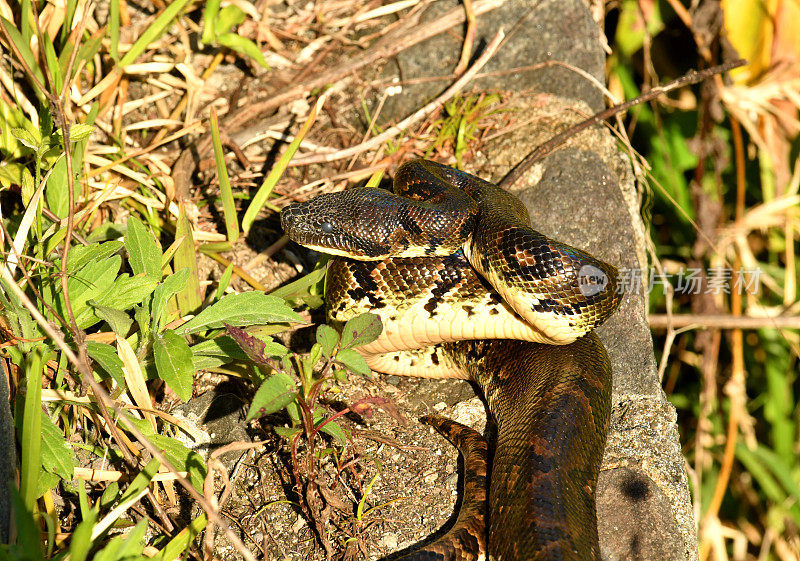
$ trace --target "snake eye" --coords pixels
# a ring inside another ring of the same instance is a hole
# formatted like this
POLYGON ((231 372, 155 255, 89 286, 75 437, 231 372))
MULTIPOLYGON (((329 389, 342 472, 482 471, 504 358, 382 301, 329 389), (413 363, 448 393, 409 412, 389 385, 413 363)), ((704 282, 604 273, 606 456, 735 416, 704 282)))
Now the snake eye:
POLYGON ((334 226, 329 222, 325 221, 320 224, 320 229, 325 233, 330 234, 334 232, 334 226))

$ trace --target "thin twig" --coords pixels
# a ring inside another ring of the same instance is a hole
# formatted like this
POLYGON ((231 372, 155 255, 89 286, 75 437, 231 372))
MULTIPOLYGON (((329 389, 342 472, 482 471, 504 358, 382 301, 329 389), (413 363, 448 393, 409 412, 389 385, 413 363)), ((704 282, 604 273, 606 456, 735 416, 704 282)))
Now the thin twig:
POLYGON ((467 23, 460 59, 454 71, 454 75, 459 75, 467 69, 472 51, 476 29, 476 17, 473 10, 471 0, 462 0, 464 10, 467 23))
POLYGON ((601 122, 638 104, 647 102, 670 91, 686 85, 694 84, 737 67, 744 65, 748 61, 740 59, 735 61, 698 71, 691 71, 681 77, 662 86, 656 87, 632 100, 619 104, 597 113, 581 122, 558 134, 532 151, 499 182, 499 186, 505 189, 509 189, 517 183, 532 165, 546 156, 573 136, 595 124, 601 122))
POLYGON ((698 329, 759 329, 763 328, 784 329, 800 329, 800 316, 753 317, 724 314, 710 314, 706 315, 692 314, 651 314, 649 318, 649 326, 654 329, 665 329, 671 326, 675 328, 694 327, 698 329))
POLYGON ((329 162, 351 157, 381 145, 387 140, 405 131, 408 127, 429 115, 440 108, 444 103, 463 89, 466 85, 491 58, 497 50, 504 37, 504 31, 500 29, 482 54, 469 69, 444 92, 435 99, 396 125, 389 128, 382 133, 358 145, 328 154, 315 154, 292 160, 289 165, 298 166, 329 162))

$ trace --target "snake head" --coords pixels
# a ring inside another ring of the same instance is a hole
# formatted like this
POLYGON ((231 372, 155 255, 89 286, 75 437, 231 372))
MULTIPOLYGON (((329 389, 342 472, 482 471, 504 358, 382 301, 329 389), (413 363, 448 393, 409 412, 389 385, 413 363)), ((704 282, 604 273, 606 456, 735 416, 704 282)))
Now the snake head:
POLYGON ((403 254, 411 244, 405 228, 400 224, 397 209, 399 197, 382 189, 372 188, 362 188, 321 195, 311 200, 286 207, 281 211, 281 224, 288 237, 300 245, 328 254, 344 256, 359 260, 378 260, 403 254))

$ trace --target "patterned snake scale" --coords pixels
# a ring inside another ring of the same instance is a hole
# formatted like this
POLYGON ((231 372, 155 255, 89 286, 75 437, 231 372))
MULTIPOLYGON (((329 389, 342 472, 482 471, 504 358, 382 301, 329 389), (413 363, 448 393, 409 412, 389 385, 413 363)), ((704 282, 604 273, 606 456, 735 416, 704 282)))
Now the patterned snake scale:
POLYGON ((381 315, 384 329, 379 340, 359 348, 373 370, 390 374, 471 379, 482 389, 498 429, 486 501, 486 444, 481 435, 462 425, 434 416, 421 419, 446 435, 465 457, 465 497, 455 524, 444 536, 400 558, 404 560, 600 560, 594 495, 610 414, 611 370, 605 350, 592 329, 609 317, 619 305, 615 268, 580 250, 548 238, 532 229, 527 209, 516 197, 480 178, 434 162, 417 160, 400 165, 394 178, 394 194, 377 188, 359 188, 326 195, 285 208, 281 215, 282 226, 291 239, 307 247, 342 257, 330 263, 326 286, 327 313, 331 322, 342 322, 368 311, 381 315))

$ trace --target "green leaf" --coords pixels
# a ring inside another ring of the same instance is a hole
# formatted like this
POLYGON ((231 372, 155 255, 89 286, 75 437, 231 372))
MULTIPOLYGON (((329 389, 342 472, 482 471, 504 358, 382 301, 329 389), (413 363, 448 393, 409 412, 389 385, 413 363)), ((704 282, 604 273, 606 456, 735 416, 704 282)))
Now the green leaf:
POLYGON ((94 341, 86 341, 87 352, 91 359, 122 388, 126 387, 122 361, 119 357, 114 347, 110 345, 94 341))
POLYGON ((148 527, 148 519, 144 518, 126 535, 116 536, 101 550, 96 553, 94 557, 94 561, 141 561, 145 543, 144 541, 145 533, 148 527))
POLYGON ((268 69, 270 68, 263 54, 256 44, 250 40, 235 33, 224 33, 216 37, 216 41, 220 44, 236 52, 252 59, 263 68, 268 69))
POLYGON ((339 334, 330 326, 324 324, 317 327, 316 338, 317 342, 321 346, 322 352, 326 358, 331 358, 334 350, 339 341, 339 334))
POLYGON ((97 304, 93 299, 87 302, 92 306, 95 314, 101 319, 107 322, 113 331, 122 337, 126 337, 130 331, 133 321, 128 314, 123 311, 113 308, 97 304))
POLYGON ((302 429, 299 427, 282 427, 276 426, 272 428, 274 429, 275 433, 284 438, 290 441, 293 437, 302 432, 302 429))
POLYGON ((151 319, 149 310, 142 305, 137 305, 133 307, 134 318, 139 327, 139 331, 132 334, 138 338, 143 338, 149 336, 148 330, 150 323, 150 319, 151 319))
POLYGON ((364 358, 356 351, 352 349, 341 349, 336 356, 336 362, 356 374, 367 376, 369 375, 371 371, 364 358))
POLYGON ((90 242, 101 242, 109 240, 116 241, 120 238, 124 238, 124 228, 120 225, 109 222, 104 223, 99 225, 87 235, 86 239, 90 242))
POLYGON ((166 277, 156 288, 153 293, 151 308, 152 312, 151 323, 151 329, 154 334, 160 332, 165 324, 167 306, 171 298, 185 288, 189 274, 189 268, 183 268, 175 273, 166 277))
MULTIPOLYGON (((45 187, 45 197, 48 209, 61 219, 66 218, 68 213, 69 201, 68 179, 66 163, 66 159, 62 157, 53 165, 52 170, 45 187)), ((75 189, 78 188, 77 182, 75 182, 75 189)))
POLYGON ((229 295, 205 309, 178 330, 183 333, 190 333, 206 329, 220 328, 226 323, 238 326, 242 326, 272 323, 306 323, 299 315, 288 307, 284 300, 258 292, 248 292, 246 293, 229 295))
POLYGON ((192 395, 192 387, 194 371, 192 360, 192 352, 184 338, 171 330, 165 330, 163 334, 156 336, 153 342, 154 358, 159 377, 184 401, 188 401, 192 395))
MULTIPOLYGON (((230 337, 225 335, 221 335, 212 339, 203 341, 192 346, 191 349, 194 356, 212 356, 221 358, 228 362, 236 360, 248 360, 248 356, 237 343, 237 342, 230 337)), ((285 348, 283 352, 287 352, 285 348)))
POLYGON ((76 123, 70 127, 70 142, 79 142, 88 139, 94 131, 96 127, 92 125, 84 123, 76 123))
MULTIPOLYGON (((19 163, 10 162, 0 167, 0 184, 7 188, 13 185, 21 185, 23 180, 23 176, 27 171, 28 176, 30 173, 26 167, 19 163)), ((0 114, 0 120, 2 120, 2 114, 0 114)), ((28 202, 24 202, 25 206, 27 206, 28 202)), ((1 145, 0 148, 4 148, 1 145)))
POLYGON ((380 317, 371 313, 366 313, 353 318, 346 323, 343 329, 341 339, 342 348, 348 349, 365 345, 374 341, 380 336, 383 328, 380 317))
POLYGON ((126 310, 130 309, 135 305, 143 302, 155 289, 158 283, 157 280, 140 275, 131 277, 125 273, 116 279, 111 287, 102 295, 94 300, 97 305, 105 306, 119 310, 126 310))
POLYGON ((205 3, 203 15, 204 24, 201 38, 201 42, 207 45, 213 42, 216 32, 216 23, 220 5, 220 0, 210 0, 205 3))
POLYGON ((160 435, 151 435, 150 440, 163 451, 168 461, 178 470, 187 472, 189 480, 196 489, 202 491, 202 487, 207 471, 205 464, 201 456, 188 448, 178 440, 160 435))
POLYGON ((118 240, 113 240, 101 243, 92 243, 86 246, 76 245, 70 249, 67 260, 67 273, 73 273, 91 261, 97 261, 105 259, 114 254, 123 246, 123 242, 118 240))
POLYGON ((111 482, 103 492, 100 498, 96 504, 94 509, 107 509, 117 502, 120 492, 119 484, 116 482, 111 482))
POLYGON ((34 520, 31 511, 27 508, 21 495, 11 480, 8 480, 3 483, 10 492, 12 507, 17 535, 17 545, 20 550, 26 554, 24 561, 43 561, 42 546, 42 542, 38 526, 34 520))
POLYGON ((37 152, 41 149, 42 140, 40 136, 38 137, 34 134, 23 128, 12 128, 11 133, 18 141, 35 152, 37 152))
POLYGON ((186 286, 177 295, 177 301, 180 312, 184 315, 196 312, 202 304, 202 299, 200 290, 197 257, 195 250, 191 224, 188 219, 182 203, 179 207, 179 214, 176 225, 175 239, 184 238, 175 252, 173 259, 174 269, 179 270, 186 268, 190 269, 186 286))
MULTIPOLYGON (((14 334, 21 339, 35 339, 44 333, 39 331, 39 327, 28 311, 15 296, 8 287, 6 281, 0 277, 0 287, 4 288, 0 292, 0 309, 14 334), (8 294, 8 298, 4 297, 8 294)), ((20 341, 17 343, 19 351, 26 353, 31 351, 37 343, 20 341)))
MULTIPOLYGON (((115 255, 105 259, 91 261, 70 277, 67 283, 73 310, 79 327, 84 329, 96 323, 100 320, 94 313, 93 309, 88 305, 88 300, 96 300, 107 293, 113 284, 121 264, 121 258, 115 255)), ((55 302, 55 308, 63 317, 67 317, 63 295, 61 291, 61 284, 57 279, 53 279, 56 291, 55 302)))
POLYGON ((71 447, 66 443, 63 431, 59 429, 47 415, 43 413, 42 417, 41 434, 41 459, 42 467, 48 471, 56 474, 63 479, 72 479, 75 456, 71 447))
POLYGON ((47 471, 41 471, 38 480, 36 484, 37 494, 40 497, 50 490, 56 487, 62 480, 60 476, 47 471))
POLYGON ((334 422, 329 422, 322 426, 319 430, 324 433, 328 434, 334 438, 344 447, 347 443, 347 434, 341 426, 334 422))
POLYGON ((93 545, 91 538, 94 526, 97 520, 97 513, 90 509, 75 528, 70 541, 70 557, 71 561, 85 561, 93 545))
POLYGON ((214 30, 215 28, 215 36, 219 36, 220 34, 230 32, 234 26, 238 25, 245 21, 246 17, 246 13, 235 5, 227 5, 219 11, 215 21, 214 30))
POLYGON ((134 275, 144 274, 148 279, 161 280, 161 263, 162 251, 154 236, 138 218, 132 216, 128 219, 125 240, 125 246, 129 256, 129 263, 134 275))
POLYGON ((35 180, 34 178, 28 169, 24 169, 22 174, 21 191, 23 201, 23 205, 27 208, 31 202, 35 193, 35 180))
POLYGON ((233 361, 222 358, 213 356, 195 355, 193 354, 192 359, 192 363, 195 371, 206 370, 212 371, 233 361))
POLYGON ((276 372, 262 383, 255 395, 247 416, 246 420, 250 420, 265 415, 271 414, 282 409, 295 400, 297 394, 295 380, 290 376, 281 372, 276 372))

